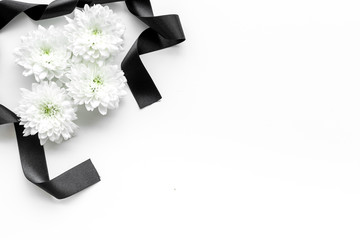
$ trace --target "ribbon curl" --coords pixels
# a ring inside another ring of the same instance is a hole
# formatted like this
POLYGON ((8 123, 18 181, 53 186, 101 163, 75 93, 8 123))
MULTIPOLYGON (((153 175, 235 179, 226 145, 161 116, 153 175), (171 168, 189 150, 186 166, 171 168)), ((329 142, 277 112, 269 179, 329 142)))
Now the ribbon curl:
POLYGON ((23 135, 23 126, 19 124, 19 119, 14 113, 2 105, 0 105, 0 125, 13 123, 15 128, 19 151, 22 168, 25 176, 28 180, 53 196, 58 199, 66 198, 100 181, 100 178, 90 159, 78 165, 55 178, 50 181, 44 150, 40 143, 38 136, 36 135, 25 137, 23 135))
POLYGON ((151 5, 150 0, 127 0, 126 4, 130 12, 150 27, 143 31, 133 45, 125 57, 121 65, 128 80, 128 84, 140 108, 143 108, 161 99, 161 96, 151 77, 142 63, 140 55, 170 47, 185 41, 185 37, 178 14, 174 15, 154 16, 151 5))
MULTIPOLYGON (((0 30, 6 26, 11 20, 21 13, 25 13, 27 16, 36 21, 65 15, 73 12, 76 7, 82 8, 86 4, 91 5, 108 3, 121 1, 125 1, 129 11, 149 27, 149 28, 143 31, 132 46, 121 64, 127 78, 129 87, 140 108, 143 108, 156 102, 162 98, 155 84, 140 59, 140 55, 159 50, 175 45, 184 41, 185 37, 178 15, 174 15, 154 16, 150 1, 148 0, 56 0, 48 4, 39 4, 27 3, 16 1, 4 0, 0 2, 0 30)), ((19 124, 19 120, 16 115, 4 106, 0 105, 0 125, 4 124, 13 123, 15 128, 19 150, 21 162, 24 174, 27 179, 56 198, 60 199, 68 197, 100 181, 100 178, 90 159, 69 170, 57 177, 51 180, 49 178, 44 149, 40 144, 37 136, 22 137, 23 127, 19 124)))

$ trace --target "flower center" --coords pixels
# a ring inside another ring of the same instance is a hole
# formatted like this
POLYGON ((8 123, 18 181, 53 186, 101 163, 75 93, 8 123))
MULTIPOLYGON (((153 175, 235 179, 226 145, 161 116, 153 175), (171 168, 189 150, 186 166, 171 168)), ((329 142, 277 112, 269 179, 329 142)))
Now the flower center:
POLYGON ((40 106, 40 107, 42 114, 47 117, 52 117, 56 115, 60 111, 58 106, 51 103, 45 103, 40 106))
POLYGON ((94 35, 98 35, 101 34, 101 30, 100 30, 96 28, 92 30, 92 34, 94 35))
POLYGON ((48 47, 44 47, 40 50, 42 50, 42 54, 49 55, 51 51, 52 50, 48 47))
POLYGON ((102 85, 103 83, 103 81, 100 76, 96 76, 93 80, 93 82, 97 84, 98 85, 102 85))
POLYGON ((104 82, 102 78, 98 75, 93 79, 91 86, 90 86, 93 93, 102 85, 103 85, 104 82))

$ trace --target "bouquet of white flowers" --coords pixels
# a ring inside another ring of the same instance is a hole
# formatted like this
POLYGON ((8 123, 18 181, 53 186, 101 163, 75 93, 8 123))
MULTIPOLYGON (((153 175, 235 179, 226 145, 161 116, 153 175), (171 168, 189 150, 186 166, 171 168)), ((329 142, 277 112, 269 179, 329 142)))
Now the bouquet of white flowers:
POLYGON ((61 28, 51 26, 47 29, 41 26, 36 30, 26 35, 21 38, 21 46, 15 49, 16 62, 24 68, 23 76, 34 75, 36 82, 32 86, 32 91, 22 89, 22 98, 16 112, 20 119, 20 124, 24 126, 24 136, 38 134, 42 146, 47 140, 58 143, 71 138, 79 127, 73 121, 77 119, 76 111, 78 105, 84 105, 88 111, 93 111, 96 107, 103 116, 107 114, 108 109, 118 108, 120 99, 126 95, 125 86, 126 81, 123 71, 114 63, 114 59, 123 49, 125 27, 118 16, 108 6, 96 5, 90 7, 86 4, 83 11, 76 9, 73 19, 66 17, 68 24, 61 28))

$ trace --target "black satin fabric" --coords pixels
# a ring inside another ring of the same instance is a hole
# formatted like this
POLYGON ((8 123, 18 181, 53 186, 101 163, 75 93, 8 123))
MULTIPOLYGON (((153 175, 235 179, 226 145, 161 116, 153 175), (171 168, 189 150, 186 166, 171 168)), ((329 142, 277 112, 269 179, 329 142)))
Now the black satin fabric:
MULTIPOLYGON (((178 15, 174 15, 154 16, 151 5, 150 0, 56 0, 48 4, 35 4, 16 1, 4 0, 0 2, 0 30, 6 26, 11 20, 21 13, 25 13, 29 17, 34 20, 46 19, 61 16, 71 13, 77 7, 84 7, 85 3, 91 5, 122 1, 125 1, 129 11, 149 27, 149 28, 142 32, 125 57, 121 65, 127 79, 130 88, 140 108, 143 108, 161 99, 161 96, 151 77, 142 63, 140 55, 159 50, 175 45, 185 40, 185 36, 178 15)), ((15 128, 18 143, 21 162, 24 174, 28 180, 58 199, 66 198, 100 181, 100 178, 90 159, 84 162, 51 180, 49 178, 47 166, 43 147, 41 146, 37 136, 22 137, 23 127, 19 125, 19 121, 16 115, 4 106, 0 105, 0 125, 4 124, 13 123, 15 128)))
POLYGON ((37 135, 25 137, 23 137, 23 126, 19 124, 18 117, 11 111, 2 105, 0 105, 0 125, 12 123, 14 124, 22 167, 25 177, 31 182, 47 192, 56 198, 61 199, 68 197, 100 181, 100 178, 90 159, 65 172, 54 179, 50 180, 44 151, 43 147, 41 146, 37 135))
POLYGON ((185 37, 180 20, 178 15, 174 15, 154 16, 151 5, 150 0, 127 0, 126 4, 130 12, 136 16, 149 27, 149 28, 142 32, 125 57, 121 65, 128 80, 128 84, 140 108, 143 108, 161 99, 161 96, 151 77, 142 63, 140 55, 159 50, 175 45, 184 41, 185 37))
POLYGON ((150 1, 148 0, 56 0, 48 5, 44 4, 34 4, 15 1, 4 0, 0 2, 0 29, 7 25, 14 17, 23 12, 34 20, 46 19, 68 14, 72 12, 77 7, 82 7, 86 4, 90 5, 121 1, 125 1, 129 11, 149 27, 149 28, 142 32, 129 51, 123 61, 121 65, 127 79, 130 89, 140 108, 143 108, 161 99, 161 96, 151 77, 144 66, 139 55, 159 50, 175 45, 185 40, 185 37, 180 20, 178 15, 172 15, 154 16, 150 1))

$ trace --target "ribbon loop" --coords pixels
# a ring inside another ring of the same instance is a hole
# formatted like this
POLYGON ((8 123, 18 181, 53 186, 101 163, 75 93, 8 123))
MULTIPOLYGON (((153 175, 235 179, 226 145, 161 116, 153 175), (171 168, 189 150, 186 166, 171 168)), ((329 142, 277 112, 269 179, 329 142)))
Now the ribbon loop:
POLYGON ((174 15, 154 16, 150 1, 148 0, 131 0, 126 2, 129 11, 133 14, 140 20, 150 27, 143 32, 142 32, 125 57, 121 65, 128 80, 128 85, 140 108, 143 108, 160 100, 162 97, 151 77, 147 71, 140 58, 140 55, 170 47, 185 41, 185 35, 178 15, 174 15))

